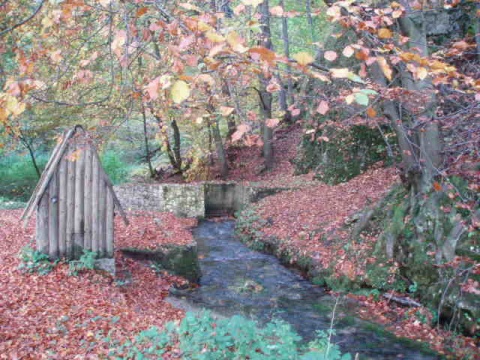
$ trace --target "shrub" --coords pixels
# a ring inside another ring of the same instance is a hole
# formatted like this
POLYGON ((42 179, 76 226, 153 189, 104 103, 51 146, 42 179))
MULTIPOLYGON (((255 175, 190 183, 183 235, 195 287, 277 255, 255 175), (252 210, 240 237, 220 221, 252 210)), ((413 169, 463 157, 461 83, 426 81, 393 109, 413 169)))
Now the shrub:
POLYGON ((308 360, 347 360, 352 358, 348 354, 342 355, 337 345, 330 343, 330 336, 333 332, 319 332, 317 339, 302 349, 301 337, 293 331, 290 325, 280 320, 274 320, 261 329, 256 322, 237 315, 230 318, 214 319, 210 312, 206 311, 197 315, 188 312, 180 324, 169 322, 163 332, 154 327, 140 333, 133 342, 128 341, 110 354, 126 358, 159 358, 170 349, 178 348, 181 352, 182 358, 194 360, 262 359, 266 360, 273 359, 285 360, 289 359, 308 360))
MULTIPOLYGON (((4 154, 0 158, 0 195, 6 199, 13 199, 17 201, 27 201, 32 193, 35 186, 39 179, 30 159, 30 157, 26 155, 12 154, 8 155, 4 154)), ((48 160, 48 155, 46 154, 37 157, 37 162, 40 169, 41 169, 42 171, 48 160)))
POLYGON ((98 254, 87 249, 83 249, 83 253, 79 259, 80 260, 71 260, 69 263, 69 275, 77 276, 81 271, 88 270, 93 270, 95 267, 95 260, 98 254))
POLYGON ((21 251, 19 255, 21 262, 19 267, 22 271, 30 273, 37 273, 41 275, 45 275, 51 272, 58 261, 51 262, 48 255, 40 252, 34 249, 30 246, 25 246, 21 251))
POLYGON ((126 163, 122 160, 122 155, 112 150, 109 150, 102 153, 101 158, 102 165, 105 171, 111 180, 115 185, 127 182, 130 178, 130 174, 133 168, 133 166, 126 163))

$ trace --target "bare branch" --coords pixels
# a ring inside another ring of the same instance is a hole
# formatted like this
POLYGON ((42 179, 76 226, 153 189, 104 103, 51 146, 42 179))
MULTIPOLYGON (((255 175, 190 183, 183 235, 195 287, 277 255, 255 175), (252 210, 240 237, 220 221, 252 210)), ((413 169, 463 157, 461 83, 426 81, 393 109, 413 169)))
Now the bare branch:
POLYGON ((32 19, 39 13, 45 2, 45 0, 41 0, 38 6, 35 10, 30 16, 16 24, 4 30, 0 31, 0 37, 2 37, 6 34, 10 32, 23 25, 32 19))

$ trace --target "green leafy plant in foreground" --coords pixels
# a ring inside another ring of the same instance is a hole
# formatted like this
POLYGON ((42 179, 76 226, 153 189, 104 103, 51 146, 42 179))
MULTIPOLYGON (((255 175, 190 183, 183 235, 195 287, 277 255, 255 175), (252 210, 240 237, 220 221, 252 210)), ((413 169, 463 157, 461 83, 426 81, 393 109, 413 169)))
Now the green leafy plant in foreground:
POLYGON ((87 249, 83 249, 83 253, 79 259, 77 260, 71 260, 69 263, 69 274, 75 276, 77 276, 81 271, 86 270, 93 270, 95 267, 95 260, 98 254, 87 249))
POLYGON ((333 332, 318 332, 318 338, 304 347, 301 343, 302 338, 292 330, 290 325, 280 320, 275 320, 260 328, 256 322, 237 315, 230 318, 214 319, 210 312, 206 311, 198 314, 188 313, 180 323, 169 322, 162 331, 155 327, 149 329, 138 334, 133 342, 129 341, 117 347, 111 346, 116 349, 110 354, 118 358, 157 359, 170 350, 179 348, 183 359, 202 360, 238 360, 243 359, 274 360, 348 360, 352 357, 348 354, 341 354, 339 347, 329 341, 333 332))
POLYGON ((38 251, 34 249, 30 246, 25 246, 21 251, 19 255, 21 262, 19 266, 19 269, 25 272, 32 273, 37 273, 41 275, 45 275, 51 272, 57 263, 57 261, 51 262, 48 255, 38 251))

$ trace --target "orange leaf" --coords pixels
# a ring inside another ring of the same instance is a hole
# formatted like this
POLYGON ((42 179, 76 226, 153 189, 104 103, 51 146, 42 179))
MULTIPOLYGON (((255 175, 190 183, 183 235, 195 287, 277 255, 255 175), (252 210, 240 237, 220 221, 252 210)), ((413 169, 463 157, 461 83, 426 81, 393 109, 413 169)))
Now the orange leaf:
POLYGON ((368 117, 373 118, 377 115, 377 114, 376 110, 370 107, 366 110, 366 112, 368 116, 368 117))
POLYGON ((438 192, 442 190, 442 186, 437 182, 435 181, 433 184, 433 186, 435 190, 436 191, 438 192))
POLYGON ((393 34, 392 33, 388 28, 382 28, 378 30, 378 34, 379 38, 383 39, 387 39, 391 38, 393 34))
POLYGON ((273 64, 276 58, 276 53, 264 47, 254 47, 248 50, 254 60, 258 60, 260 59, 270 64, 273 64))

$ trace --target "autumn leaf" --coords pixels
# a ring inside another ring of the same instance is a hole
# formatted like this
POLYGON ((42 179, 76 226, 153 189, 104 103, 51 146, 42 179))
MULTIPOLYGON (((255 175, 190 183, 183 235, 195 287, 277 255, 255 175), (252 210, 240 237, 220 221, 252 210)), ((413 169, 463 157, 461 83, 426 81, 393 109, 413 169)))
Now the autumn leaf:
POLYGON ((242 2, 244 5, 251 6, 255 7, 261 4, 265 0, 242 0, 242 2))
POLYGON ((270 9, 270 13, 274 16, 279 16, 279 17, 283 16, 284 12, 284 9, 280 6, 275 6, 270 9))
POLYGON ((158 77, 148 83, 145 87, 145 89, 147 92, 151 100, 156 100, 158 97, 159 85, 160 81, 160 77, 158 77))
POLYGON ((222 106, 220 107, 220 111, 222 115, 222 116, 226 117, 232 114, 234 110, 234 108, 230 107, 222 106))
POLYGON ((264 47, 263 47, 257 46, 259 47, 254 47, 249 49, 248 51, 251 55, 254 60, 258 60, 260 59, 267 62, 272 65, 274 64, 276 57, 276 53, 271 50, 264 47))
POLYGON ((276 80, 272 80, 267 86, 266 89, 268 92, 273 93, 281 90, 281 87, 276 80))
POLYGON ((333 78, 348 78, 351 73, 349 69, 347 68, 333 68, 329 70, 333 78))
POLYGON ((381 28, 378 30, 378 34, 379 38, 384 39, 388 39, 392 37, 393 35, 391 31, 387 28, 381 28))
POLYGON ((376 117, 377 113, 376 110, 371 107, 369 107, 366 111, 367 116, 371 118, 372 118, 376 117))
POLYGON ((316 111, 322 115, 325 115, 329 110, 329 105, 327 101, 323 100, 322 100, 318 106, 316 110, 316 111))
POLYGON ((342 55, 348 58, 352 56, 354 54, 355 50, 351 46, 347 46, 342 52, 342 55))
POLYGON ((338 55, 337 54, 335 51, 326 51, 324 54, 324 58, 329 61, 334 61, 336 60, 338 55))
POLYGON ((247 124, 241 124, 239 125, 238 125, 236 130, 232 135, 231 140, 232 138, 232 142, 235 142, 241 139, 245 133, 247 133, 252 128, 247 124))
POLYGON ((435 190, 435 191, 440 192, 438 191, 442 191, 442 187, 439 183, 435 181, 433 184, 433 186, 435 190))
POLYGON ((249 50, 243 44, 244 41, 236 31, 233 31, 228 34, 226 38, 227 42, 235 52, 243 53, 249 50))
POLYGON ((187 99, 190 95, 190 88, 188 84, 184 81, 182 80, 177 80, 173 85, 171 89, 171 96, 173 101, 178 104, 182 102, 187 99))
POLYGON ((377 62, 379 65, 386 78, 390 81, 392 80, 393 71, 392 70, 384 57, 377 57, 377 62))
POLYGON ((225 41, 225 37, 212 30, 206 32, 205 35, 209 40, 215 43, 220 43, 225 41))
POLYGON ((305 66, 314 62, 314 59, 312 55, 311 55, 307 52, 300 52, 293 55, 293 59, 297 61, 297 63, 303 66, 305 66))
POLYGON ((424 80, 428 75, 428 70, 424 67, 419 67, 418 69, 417 67, 416 73, 417 77, 421 80, 424 80))
POLYGON ((361 92, 358 92, 354 94, 355 100, 359 105, 367 106, 369 103, 369 99, 367 95, 361 92))
POLYGON ((274 128, 275 127, 279 124, 280 120, 277 118, 270 118, 272 119, 267 119, 265 123, 266 126, 270 128, 274 128))
POLYGON ((6 99, 6 103, 5 106, 7 115, 12 114, 13 116, 17 116, 21 114, 25 111, 26 105, 25 103, 21 102, 19 102, 17 98, 13 96, 7 95, 6 99))

